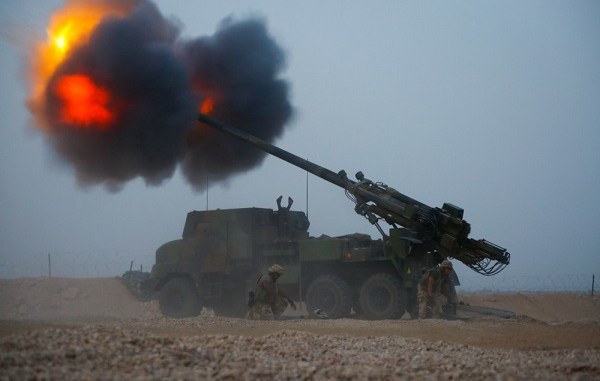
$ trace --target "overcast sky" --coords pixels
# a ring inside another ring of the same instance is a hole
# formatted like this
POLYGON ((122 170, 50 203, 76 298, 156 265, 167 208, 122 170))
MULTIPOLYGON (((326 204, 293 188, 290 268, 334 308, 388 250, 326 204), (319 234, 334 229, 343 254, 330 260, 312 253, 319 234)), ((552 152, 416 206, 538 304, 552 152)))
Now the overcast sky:
MULTIPOLYGON (((464 208, 474 238, 484 238, 509 249, 512 263, 497 279, 526 274, 600 274, 600 3, 596 1, 468 1, 453 2, 349 1, 228 1, 216 2, 156 1, 162 13, 180 19, 185 36, 211 35, 224 17, 264 16, 270 33, 286 53, 287 67, 283 74, 290 84, 295 116, 277 145, 336 172, 342 168, 352 175, 361 169, 367 178, 384 182, 405 194, 434 207, 449 201, 464 208)), ((55 274, 75 276, 119 275, 131 261, 150 269, 157 246, 180 236, 187 211, 251 206, 273 208, 278 195, 295 198, 294 209, 307 210, 306 173, 275 158, 267 158, 262 166, 209 189, 208 195, 195 192, 178 173, 158 187, 147 186, 139 179, 127 183, 122 191, 113 194, 100 187, 84 189, 77 186, 72 168, 58 159, 41 134, 31 127, 25 101, 30 88, 24 77, 26 44, 45 37, 47 19, 61 1, 0 2, 0 204, 0 278, 46 275, 48 252, 55 258, 55 274)), ((365 232, 377 238, 377 231, 353 211, 353 205, 340 189, 311 175, 308 180, 308 209, 312 236, 365 232)), ((482 277, 461 266, 458 275, 482 277)))

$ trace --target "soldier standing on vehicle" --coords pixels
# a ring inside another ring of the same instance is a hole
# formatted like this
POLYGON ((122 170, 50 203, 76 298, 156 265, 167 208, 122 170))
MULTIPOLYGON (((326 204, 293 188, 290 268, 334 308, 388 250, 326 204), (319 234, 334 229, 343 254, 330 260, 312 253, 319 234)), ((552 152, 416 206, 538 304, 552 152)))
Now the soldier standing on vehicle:
POLYGON ((277 287, 276 282, 279 277, 283 274, 284 270, 281 266, 274 264, 268 269, 268 273, 261 276, 257 282, 255 289, 254 294, 250 293, 249 308, 246 318, 254 320, 273 320, 279 318, 289 304, 296 311, 296 305, 284 292, 277 287))
POLYGON ((449 276, 453 270, 453 264, 446 258, 438 267, 425 271, 419 283, 417 296, 419 305, 418 317, 421 319, 428 317, 428 309, 431 309, 431 318, 441 318, 441 307, 446 303, 455 304, 457 299, 454 287, 449 276))

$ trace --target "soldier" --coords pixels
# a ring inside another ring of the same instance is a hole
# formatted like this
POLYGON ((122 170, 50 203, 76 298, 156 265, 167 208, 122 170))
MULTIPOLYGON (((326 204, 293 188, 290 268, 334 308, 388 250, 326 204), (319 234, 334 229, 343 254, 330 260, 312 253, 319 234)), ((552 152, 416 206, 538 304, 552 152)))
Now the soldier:
POLYGON ((446 258, 438 267, 425 271, 419 283, 417 296, 419 305, 418 318, 422 319, 427 317, 427 309, 431 308, 431 318, 440 318, 442 305, 449 303, 454 306, 457 299, 454 287, 449 276, 453 269, 452 263, 446 258))
POLYGON ((268 270, 268 274, 262 275, 257 282, 254 293, 250 295, 249 309, 246 318, 254 320, 273 320, 278 318, 285 310, 289 304, 296 311, 296 305, 284 292, 277 287, 276 282, 278 278, 282 275, 284 270, 281 266, 274 264, 268 270))

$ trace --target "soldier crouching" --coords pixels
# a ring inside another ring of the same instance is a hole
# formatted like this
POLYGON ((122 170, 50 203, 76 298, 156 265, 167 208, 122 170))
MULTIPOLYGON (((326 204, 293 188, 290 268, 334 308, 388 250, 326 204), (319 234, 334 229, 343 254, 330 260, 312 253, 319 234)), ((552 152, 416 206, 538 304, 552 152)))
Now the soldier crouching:
POLYGON ((448 304, 456 306, 457 300, 456 292, 449 276, 453 269, 452 263, 448 260, 444 260, 438 267, 426 271, 423 275, 419 283, 417 297, 419 305, 418 318, 423 319, 429 317, 436 318, 440 318, 442 306, 448 304))
POLYGON ((268 273, 261 276, 257 282, 254 293, 250 293, 249 310, 246 316, 247 319, 258 320, 273 320, 279 318, 289 304, 295 310, 296 308, 295 303, 281 290, 277 287, 276 282, 279 277, 283 274, 283 268, 275 263, 268 269, 268 273))

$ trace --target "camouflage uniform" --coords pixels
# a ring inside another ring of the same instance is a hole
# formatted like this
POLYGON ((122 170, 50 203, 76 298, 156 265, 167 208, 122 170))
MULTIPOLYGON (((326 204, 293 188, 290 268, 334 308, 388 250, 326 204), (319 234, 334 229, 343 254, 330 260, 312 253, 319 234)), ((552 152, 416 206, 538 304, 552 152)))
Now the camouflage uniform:
POLYGON ((289 304, 287 298, 278 288, 276 284, 276 278, 273 277, 271 272, 260 277, 256 285, 254 303, 250 308, 246 316, 247 319, 258 320, 273 320, 279 318, 289 304))
POLYGON ((256 302, 249 310, 246 316, 247 319, 256 320, 274 320, 280 317, 285 310, 289 304, 286 299, 278 295, 274 304, 266 303, 260 303, 256 302))
MULTIPOLYGON (((442 272, 441 268, 433 268, 424 273, 419 283, 418 287, 417 298, 419 306, 418 317, 421 319, 428 317, 427 309, 431 308, 431 318, 441 318, 441 307, 448 303, 452 303, 456 304, 457 300, 455 289, 448 275, 444 276, 442 272), (432 299, 428 298, 428 286, 429 278, 433 278, 432 299)), ((448 266, 452 271, 452 264, 448 261, 444 261, 442 264, 448 266)))

